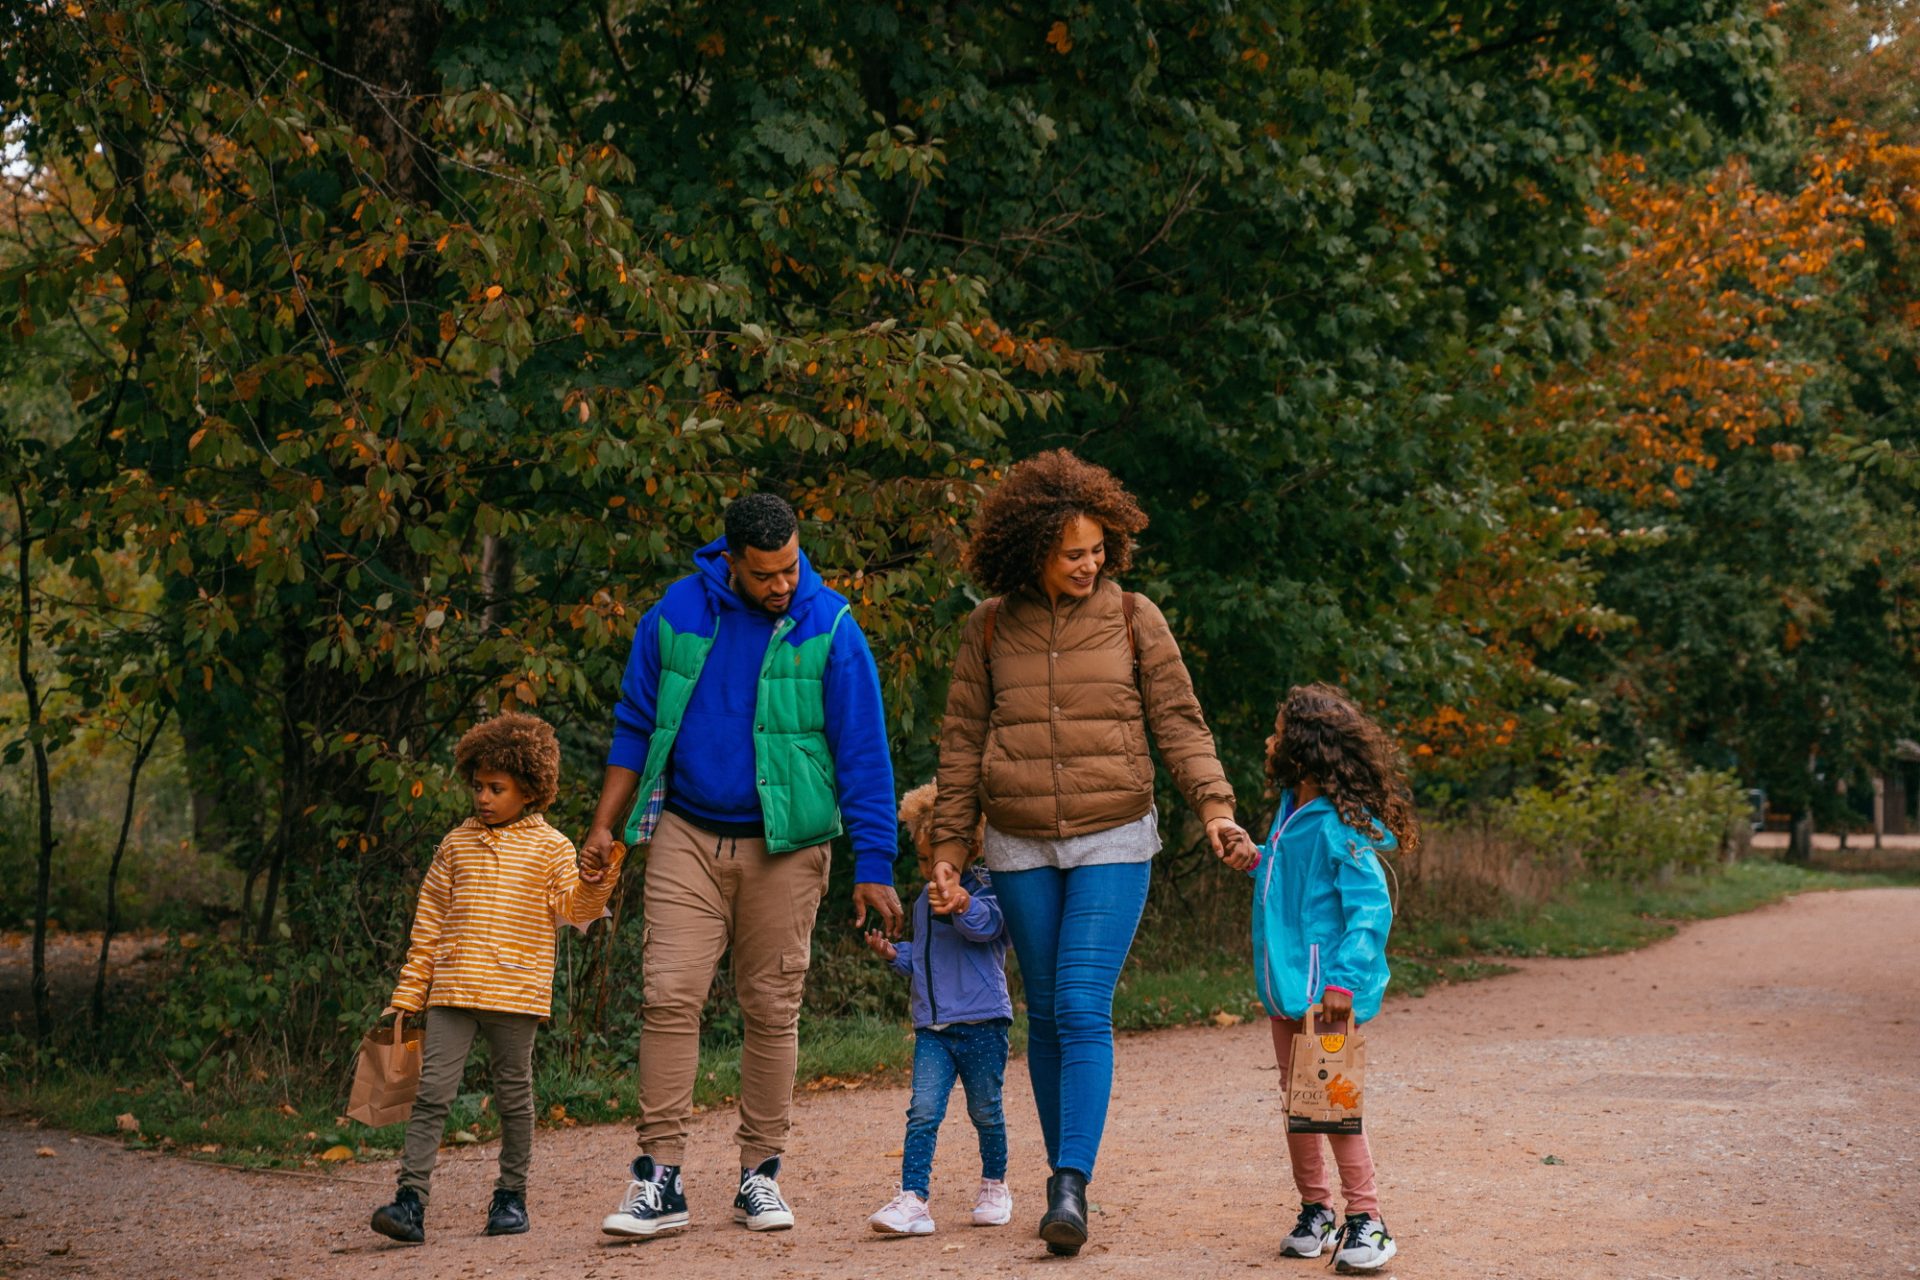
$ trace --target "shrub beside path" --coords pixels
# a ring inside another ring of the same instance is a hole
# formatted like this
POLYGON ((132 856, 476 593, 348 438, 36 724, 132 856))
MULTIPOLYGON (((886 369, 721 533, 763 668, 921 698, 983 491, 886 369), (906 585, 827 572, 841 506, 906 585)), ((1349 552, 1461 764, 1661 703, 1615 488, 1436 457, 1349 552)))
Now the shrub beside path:
MULTIPOLYGON (((1688 925, 1674 938, 1626 956, 1520 963, 1515 974, 1390 1003, 1371 1037, 1373 1118, 1385 1213, 1404 1250, 1387 1274, 1411 1280, 1482 1278, 1907 1277, 1920 1267, 1920 889, 1878 889, 1807 895, 1745 915, 1688 925)), ((1318 1263, 1279 1260, 1274 1247, 1296 1208, 1275 1118, 1277 1081, 1264 1024, 1126 1036, 1095 1199, 1094 1242, 1079 1262, 1047 1262, 1031 1233, 1044 1171, 1023 1067, 1009 1073, 1017 1225, 992 1231, 963 1226, 975 1169, 964 1108, 952 1107, 936 1169, 933 1209, 942 1229, 931 1238, 888 1240, 868 1234, 863 1218, 892 1191, 907 1092, 897 1087, 802 1095, 787 1189, 802 1222, 794 1232, 751 1237, 729 1222, 731 1113, 701 1116, 688 1162, 695 1227, 680 1236, 639 1245, 604 1244, 596 1225, 620 1194, 631 1138, 623 1126, 538 1133, 529 1236, 491 1241, 478 1235, 492 1175, 493 1147, 446 1152, 423 1248, 392 1247, 365 1229, 367 1215, 391 1185, 392 1164, 361 1164, 324 1177, 239 1172, 9 1124, 0 1134, 0 1275, 312 1278, 673 1275, 682 1278, 1032 1275, 1126 1277, 1328 1274, 1318 1263)))

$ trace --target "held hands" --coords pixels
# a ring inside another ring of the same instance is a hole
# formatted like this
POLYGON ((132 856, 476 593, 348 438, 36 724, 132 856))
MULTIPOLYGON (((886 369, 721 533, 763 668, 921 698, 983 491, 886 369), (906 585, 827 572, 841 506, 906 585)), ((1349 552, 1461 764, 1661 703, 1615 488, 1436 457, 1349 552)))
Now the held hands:
POLYGON ((586 883, 595 884, 599 883, 614 855, 615 841, 611 827, 596 826, 590 832, 580 848, 578 860, 580 879, 586 883))
POLYGON ((869 949, 885 961, 892 962, 897 956, 897 949, 879 928, 872 928, 865 933, 864 939, 869 949))
POLYGON ((963 914, 969 909, 972 895, 962 886, 960 870, 949 862, 939 861, 934 864, 932 878, 929 885, 929 901, 931 909, 938 914, 956 916, 963 914))
POLYGON ((1207 822, 1206 833, 1215 855, 1232 870, 1244 872, 1252 869, 1258 860, 1258 848, 1248 833, 1233 818, 1217 817, 1207 822))

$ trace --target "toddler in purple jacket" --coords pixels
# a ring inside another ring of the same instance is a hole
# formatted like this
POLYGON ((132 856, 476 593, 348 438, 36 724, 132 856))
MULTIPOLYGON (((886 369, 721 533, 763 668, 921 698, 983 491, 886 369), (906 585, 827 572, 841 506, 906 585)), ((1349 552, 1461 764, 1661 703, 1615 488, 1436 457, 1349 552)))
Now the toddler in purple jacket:
MULTIPOLYGON (((1009 943, 1002 914, 986 869, 970 867, 963 875, 960 897, 936 909, 925 887, 911 906, 912 940, 892 944, 876 929, 867 935, 868 946, 912 982, 911 1011, 916 1031, 912 1099, 908 1110, 900 1194, 868 1219, 874 1232, 920 1236, 936 1230, 927 1205, 931 1168, 938 1133, 956 1077, 964 1088, 969 1115, 979 1135, 983 1176, 971 1216, 974 1226, 1001 1226, 1010 1220, 1013 1200, 1006 1185, 1007 1141, 1001 1096, 1013 1013, 1004 970, 1009 943)), ((929 830, 935 787, 928 783, 905 796, 899 814, 915 839, 923 877, 931 875, 929 830)))

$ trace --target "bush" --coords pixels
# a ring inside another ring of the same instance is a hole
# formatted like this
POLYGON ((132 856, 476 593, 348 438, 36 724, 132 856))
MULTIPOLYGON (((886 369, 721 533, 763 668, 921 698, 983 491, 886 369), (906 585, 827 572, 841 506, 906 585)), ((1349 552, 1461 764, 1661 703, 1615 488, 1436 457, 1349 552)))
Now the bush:
POLYGON ((1553 788, 1526 787, 1495 809, 1495 819, 1541 859, 1574 859, 1589 876, 1632 882, 1677 871, 1700 869, 1720 859, 1746 811, 1745 795, 1731 772, 1686 767, 1674 750, 1656 743, 1643 761, 1611 773, 1598 772, 1586 759, 1566 770, 1553 788))

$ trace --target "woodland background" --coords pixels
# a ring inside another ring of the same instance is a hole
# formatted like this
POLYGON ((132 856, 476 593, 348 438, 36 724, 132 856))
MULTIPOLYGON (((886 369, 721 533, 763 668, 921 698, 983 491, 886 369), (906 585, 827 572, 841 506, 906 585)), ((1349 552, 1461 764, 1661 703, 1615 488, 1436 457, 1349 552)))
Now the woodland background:
MULTIPOLYGON (((1903 0, 1346 3, 701 3, 696 0, 49 0, 0 19, 0 323, 5 769, 0 775, 0 924, 35 929, 32 989, 0 1061, 18 1079, 102 1077, 331 1099, 358 1035, 385 998, 434 839, 467 809, 449 748, 477 716, 530 707, 558 725, 568 752, 557 825, 581 833, 633 624, 746 489, 790 495, 815 564, 854 601, 881 663, 903 785, 929 776, 949 657, 973 595, 956 566, 972 506, 1011 460, 1063 444, 1116 470, 1153 517, 1131 586, 1166 606, 1253 822, 1262 738, 1288 682, 1333 679, 1376 705, 1403 741, 1439 851, 1466 848, 1504 884, 1531 867, 1633 883, 1716 862, 1746 786, 1828 827, 1862 813, 1866 781, 1920 725, 1920 13, 1903 0), (156 981, 90 981, 63 993, 39 963, 49 934, 98 927, 171 928, 156 981)), ((632 1060, 636 931, 604 929, 564 947, 559 1015, 573 1072, 617 1072, 632 1060)), ((1176 825, 1153 910, 1231 971, 1245 906, 1176 825)), ((841 858, 809 998, 809 1018, 898 1020, 905 996, 851 944, 841 858)), ((1419 864, 1400 868, 1406 919, 1471 919, 1500 907, 1419 864)))

